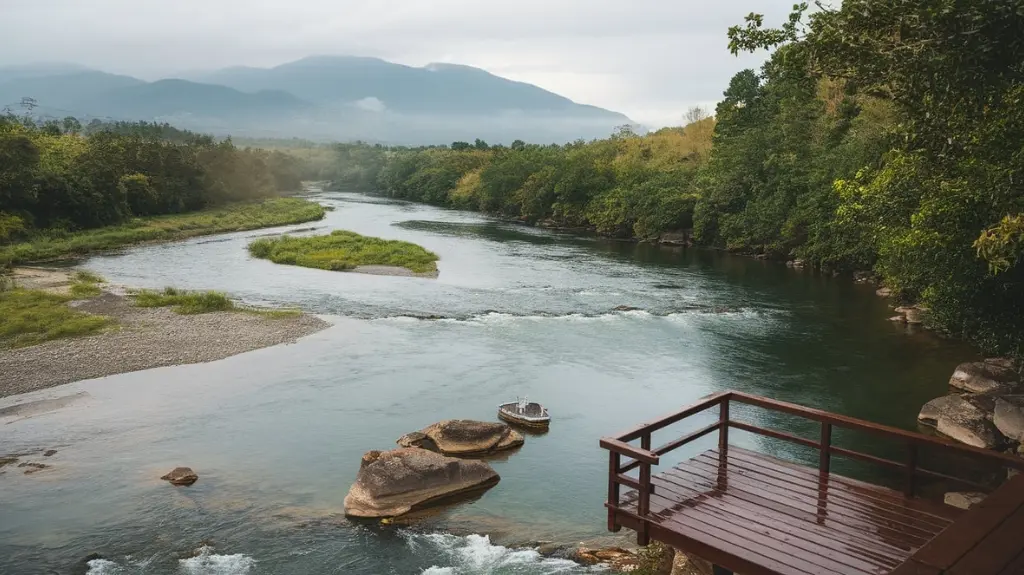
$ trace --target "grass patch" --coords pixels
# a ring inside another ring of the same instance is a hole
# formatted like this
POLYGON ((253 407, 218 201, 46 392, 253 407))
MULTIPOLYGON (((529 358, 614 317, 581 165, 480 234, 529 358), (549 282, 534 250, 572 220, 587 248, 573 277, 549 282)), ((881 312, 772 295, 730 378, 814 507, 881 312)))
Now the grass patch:
POLYGON ((268 259, 275 263, 301 266, 336 271, 345 271, 364 265, 380 265, 402 267, 418 273, 436 272, 437 255, 417 245, 408 242, 363 236, 349 231, 337 230, 328 235, 301 237, 284 236, 277 238, 265 238, 254 241, 248 247, 250 254, 257 258, 268 259))
POLYGON ((86 270, 80 270, 75 272, 72 277, 74 281, 79 282, 97 284, 102 283, 106 280, 97 274, 86 270))
POLYGON ((55 339, 93 334, 99 332, 112 323, 110 318, 89 314, 72 309, 67 306, 70 297, 37 290, 14 289, 0 292, 0 347, 22 347, 36 344, 55 339))
POLYGON ((302 311, 297 309, 266 309, 238 305, 222 292, 210 291, 187 291, 167 286, 163 291, 139 290, 132 292, 135 306, 148 308, 161 307, 172 307, 176 313, 187 315, 227 311, 234 311, 248 313, 272 319, 283 319, 297 317, 302 315, 302 311))
POLYGON ((213 291, 193 292, 167 287, 161 292, 149 290, 140 290, 133 293, 135 306, 149 308, 160 307, 172 307, 175 312, 184 315, 189 315, 225 311, 234 311, 236 307, 233 301, 224 293, 213 291))
POLYGON ((314 202, 296 198, 276 198, 257 202, 240 203, 196 212, 134 219, 121 225, 74 232, 59 230, 46 230, 38 232, 28 241, 0 247, 0 261, 12 264, 46 261, 111 249, 144 242, 180 240, 196 236, 294 224, 322 219, 325 213, 323 207, 314 202))
POLYGON ((237 308, 244 312, 272 319, 284 319, 293 318, 301 316, 303 312, 298 309, 276 309, 254 308, 244 307, 242 308, 237 308))
POLYGON ((75 273, 72 277, 72 282, 69 289, 72 296, 77 299, 82 299, 101 295, 102 291, 98 284, 105 282, 103 278, 89 271, 82 270, 75 273))

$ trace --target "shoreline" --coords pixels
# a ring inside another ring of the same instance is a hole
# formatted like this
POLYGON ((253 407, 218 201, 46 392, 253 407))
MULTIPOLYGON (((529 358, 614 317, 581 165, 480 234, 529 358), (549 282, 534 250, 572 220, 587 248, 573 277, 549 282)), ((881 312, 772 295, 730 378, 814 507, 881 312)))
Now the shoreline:
MULTIPOLYGON (((56 339, 25 347, 0 349, 0 398, 41 390, 79 381, 162 367, 210 362, 263 348, 289 343, 327 328, 332 324, 322 318, 306 313, 285 316, 254 313, 249 310, 220 311, 193 315, 182 315, 167 307, 148 308, 136 307, 121 289, 105 286, 99 296, 69 302, 69 306, 75 310, 111 318, 116 322, 112 328, 93 335, 56 339)), ((35 275, 20 287, 61 293, 67 291, 71 271, 31 268, 35 275)))

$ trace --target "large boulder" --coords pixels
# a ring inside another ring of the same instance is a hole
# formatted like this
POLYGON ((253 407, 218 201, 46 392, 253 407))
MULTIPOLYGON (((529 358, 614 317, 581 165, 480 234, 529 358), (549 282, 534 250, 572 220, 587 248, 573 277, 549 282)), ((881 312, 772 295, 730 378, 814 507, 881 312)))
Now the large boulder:
POLYGON ((344 501, 345 515, 357 517, 395 517, 437 501, 492 486, 500 480, 498 475, 485 461, 451 458, 422 448, 401 448, 385 452, 371 451, 363 456, 359 472, 344 501))
POLYGON ((932 427, 937 427, 938 421, 942 414, 955 409, 964 400, 958 395, 952 394, 939 397, 928 402, 921 408, 918 417, 918 421, 932 427))
POLYGON ((985 412, 960 395, 949 395, 935 399, 924 405, 918 417, 919 422, 935 427, 938 432, 960 442, 977 447, 991 449, 997 447, 1001 439, 993 424, 989 421, 985 412))
POLYGON ((1024 396, 1005 396, 996 398, 993 416, 993 422, 995 426, 1003 435, 1012 440, 1024 443, 1024 396))
POLYGON ((524 444, 523 435, 503 423, 466 420, 446 420, 434 424, 420 431, 407 434, 401 437, 397 442, 401 447, 419 447, 452 456, 478 456, 514 448, 524 444))
POLYGON ((954 371, 949 383, 954 388, 972 393, 1000 395, 1011 393, 1018 387, 1019 382, 1017 373, 1012 369, 996 362, 984 361, 961 363, 954 371))

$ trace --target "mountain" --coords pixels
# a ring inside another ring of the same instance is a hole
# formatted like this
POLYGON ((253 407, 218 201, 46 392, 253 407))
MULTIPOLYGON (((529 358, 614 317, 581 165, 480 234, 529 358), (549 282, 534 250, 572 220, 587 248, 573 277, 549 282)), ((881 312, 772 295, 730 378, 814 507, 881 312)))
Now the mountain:
POLYGON ((132 77, 87 70, 75 70, 68 72, 49 75, 44 73, 20 76, 11 75, 4 80, 4 70, 0 68, 0 107, 7 106, 15 107, 23 97, 34 98, 40 105, 57 110, 63 109, 72 112, 85 112, 76 107, 83 100, 121 89, 144 85, 144 81, 132 77))
POLYGON ((530 84, 506 79, 477 68, 454 64, 430 64, 421 68, 402 65, 375 58, 344 56, 315 56, 267 69, 244 67, 229 68, 198 76, 196 80, 229 86, 244 91, 273 89, 286 90, 306 100, 322 103, 355 102, 372 98, 382 103, 385 109, 402 113, 485 114, 512 111, 540 111, 587 117, 603 117, 621 124, 630 122, 625 115, 594 107, 577 104, 567 98, 530 84))
POLYGON ((80 99, 75 106, 91 115, 124 118, 155 118, 184 114, 201 117, 220 118, 248 117, 262 115, 279 115, 296 113, 308 107, 307 103, 287 92, 266 90, 253 93, 247 93, 224 86, 199 83, 177 79, 167 79, 154 82, 127 86, 80 99))
POLYGON ((563 142, 608 136, 618 125, 633 123, 623 114, 579 103, 531 84, 506 79, 477 68, 452 64, 433 64, 420 68, 401 65, 374 58, 339 56, 316 56, 270 68, 234 67, 210 72, 188 74, 186 79, 164 79, 153 82, 67 65, 0 68, 0 104, 17 111, 22 97, 34 98, 39 104, 34 113, 48 117, 75 115, 83 119, 99 118, 162 121, 197 131, 255 137, 300 137, 322 140, 363 140, 402 144, 433 144, 481 138, 493 143, 509 143, 516 139, 537 142, 563 142))

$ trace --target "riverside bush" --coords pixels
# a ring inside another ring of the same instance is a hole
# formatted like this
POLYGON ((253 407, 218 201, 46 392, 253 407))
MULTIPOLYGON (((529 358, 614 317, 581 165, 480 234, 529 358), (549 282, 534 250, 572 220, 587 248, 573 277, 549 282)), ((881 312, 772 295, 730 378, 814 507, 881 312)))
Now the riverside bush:
POLYGON ((76 232, 68 232, 61 230, 44 230, 37 232, 28 241, 0 247, 0 262, 7 261, 13 264, 51 260, 117 248, 142 242, 179 240, 196 236, 288 225, 321 219, 325 213, 323 207, 312 201, 294 198, 276 198, 255 202, 240 203, 196 212, 134 219, 124 224, 76 232))

